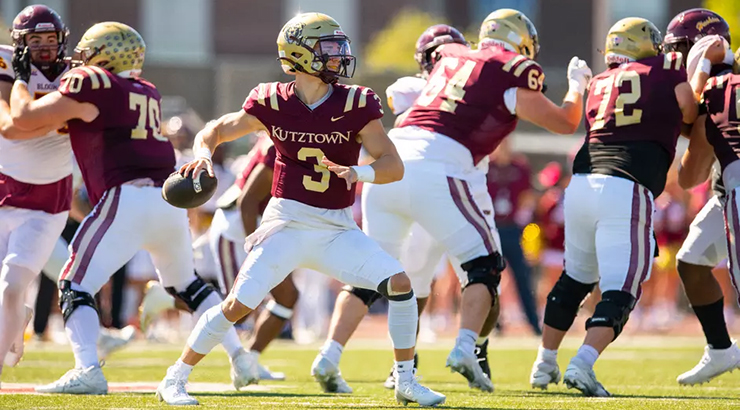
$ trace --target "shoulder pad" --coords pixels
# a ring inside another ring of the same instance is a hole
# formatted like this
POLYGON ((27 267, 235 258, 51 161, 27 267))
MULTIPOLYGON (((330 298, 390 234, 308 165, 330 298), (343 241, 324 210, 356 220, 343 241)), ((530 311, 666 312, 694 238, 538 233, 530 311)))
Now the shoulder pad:
POLYGON ((13 52, 13 48, 9 46, 4 45, 0 45, 0 80, 14 82, 15 74, 12 67, 13 52))
POLYGON ((536 91, 541 91, 543 86, 545 75, 540 65, 536 62, 520 54, 517 54, 512 56, 509 60, 505 62, 501 68, 505 72, 513 76, 514 80, 515 86, 521 88, 527 88, 536 91))
POLYGON ((383 113, 382 106, 380 97, 376 94, 368 87, 353 85, 347 88, 347 94, 343 112, 348 112, 356 109, 373 108, 380 111, 381 116, 383 113))
POLYGON ((254 95, 250 94, 250 98, 254 98, 258 104, 263 106, 268 107, 274 110, 279 111, 278 95, 278 87, 279 83, 275 82, 269 83, 262 83, 257 86, 253 91, 254 95))
POLYGON ((109 72, 97 66, 80 66, 69 71, 61 78, 59 90, 64 95, 92 92, 98 90, 112 88, 112 83, 109 72))

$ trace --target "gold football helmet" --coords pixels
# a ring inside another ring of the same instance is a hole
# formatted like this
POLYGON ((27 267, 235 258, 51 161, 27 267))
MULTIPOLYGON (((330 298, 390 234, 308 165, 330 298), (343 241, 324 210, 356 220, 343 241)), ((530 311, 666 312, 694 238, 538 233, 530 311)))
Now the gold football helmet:
POLYGON ((285 24, 278 35, 277 42, 279 56, 278 59, 286 72, 301 72, 321 78, 325 83, 333 83, 337 81, 338 77, 351 78, 354 74, 356 59, 351 53, 350 40, 342 30, 338 22, 331 17, 321 13, 304 13, 296 16, 285 24))
POLYGON ((739 47, 734 56, 734 63, 733 72, 736 74, 740 74, 740 49, 739 47))
POLYGON ((85 32, 75 49, 73 64, 82 65, 96 65, 122 77, 139 77, 144 62, 146 46, 144 41, 140 34, 130 26, 117 22, 102 22, 94 25, 85 32))
POLYGON ((606 37, 605 54, 605 61, 607 65, 629 61, 638 60, 658 55, 662 52, 662 36, 658 28, 651 22, 643 18, 631 17, 620 20, 611 27, 606 37))
POLYGON ((519 11, 512 9, 499 9, 489 14, 481 25, 479 36, 479 42, 482 43, 488 39, 505 43, 511 46, 519 53, 531 59, 536 59, 540 48, 537 31, 535 27, 528 17, 519 11))

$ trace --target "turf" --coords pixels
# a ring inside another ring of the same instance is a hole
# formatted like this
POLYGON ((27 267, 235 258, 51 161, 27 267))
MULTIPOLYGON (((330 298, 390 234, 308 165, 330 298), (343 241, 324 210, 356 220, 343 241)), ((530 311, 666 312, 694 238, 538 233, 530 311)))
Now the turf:
MULTIPOLYGON (((529 388, 528 377, 537 344, 536 339, 504 339, 493 342, 489 355, 494 373, 495 394, 487 394, 470 390, 461 376, 449 372, 444 366, 450 343, 420 347, 420 370, 422 383, 447 395, 446 409, 727 409, 740 407, 740 392, 737 373, 724 375, 703 386, 681 387, 674 381, 677 375, 695 365, 701 355, 702 343, 700 339, 658 338, 633 338, 616 344, 600 358, 596 366, 597 375, 614 397, 602 399, 586 398, 560 384, 545 392, 529 388)), ((316 353, 316 347, 298 347, 291 344, 278 343, 265 353, 262 362, 273 370, 286 372, 288 380, 284 382, 266 382, 242 392, 207 392, 195 394, 205 408, 285 408, 338 409, 403 407, 395 402, 392 392, 381 387, 392 362, 385 341, 359 342, 350 345, 343 356, 341 367, 348 382, 355 390, 354 394, 342 396, 322 394, 308 372, 316 353)), ((151 393, 115 393, 100 397, 26 394, 0 394, 0 409, 58 408, 75 409, 123 408, 132 409, 162 407, 151 393)), ((147 345, 140 343, 107 359, 104 372, 110 382, 159 382, 167 367, 178 357, 180 346, 147 345)), ((4 370, 2 383, 49 383, 60 376, 73 365, 72 355, 64 348, 41 348, 31 346, 20 367, 4 370)), ((230 383, 228 361, 224 353, 217 351, 205 359, 191 375, 191 383, 230 383)), ((578 340, 572 339, 559 354, 561 371, 575 352, 578 340)))

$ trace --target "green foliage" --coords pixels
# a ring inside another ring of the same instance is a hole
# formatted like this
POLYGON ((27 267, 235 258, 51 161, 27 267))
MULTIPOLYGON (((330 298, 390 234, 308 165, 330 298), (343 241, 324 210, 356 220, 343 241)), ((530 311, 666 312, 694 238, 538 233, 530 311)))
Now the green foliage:
POLYGON ((740 45, 740 1, 734 0, 705 0, 703 6, 721 15, 728 23, 730 27, 732 40, 733 49, 737 49, 740 45))
POLYGON ((416 41, 423 31, 431 25, 445 23, 444 19, 436 17, 425 12, 414 9, 405 9, 400 12, 389 22, 385 28, 377 33, 367 46, 365 53, 366 68, 370 73, 393 72, 408 74, 417 72, 419 68, 413 57, 416 41))

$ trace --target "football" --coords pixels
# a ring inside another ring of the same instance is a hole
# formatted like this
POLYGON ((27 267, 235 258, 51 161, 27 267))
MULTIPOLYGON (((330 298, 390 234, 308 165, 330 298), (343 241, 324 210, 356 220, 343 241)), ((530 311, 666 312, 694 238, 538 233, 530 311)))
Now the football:
POLYGON ((167 179, 162 188, 162 197, 170 204, 179 208, 195 208, 204 204, 214 195, 217 187, 217 179, 208 175, 207 171, 202 171, 194 179, 191 175, 184 177, 177 172, 173 172, 167 179))

